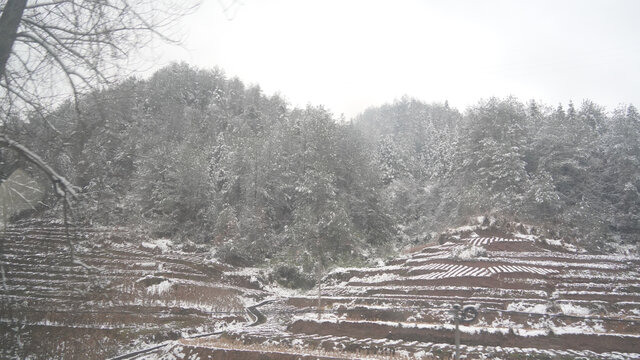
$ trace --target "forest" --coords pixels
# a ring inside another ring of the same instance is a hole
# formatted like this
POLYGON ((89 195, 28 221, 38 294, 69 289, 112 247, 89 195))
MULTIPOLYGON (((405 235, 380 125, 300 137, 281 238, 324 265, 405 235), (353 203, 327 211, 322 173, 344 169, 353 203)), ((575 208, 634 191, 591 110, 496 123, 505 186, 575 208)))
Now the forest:
MULTIPOLYGON (((449 227, 464 225, 477 216, 491 216, 554 229, 554 236, 572 240, 595 251, 606 252, 624 249, 637 251, 640 229, 640 116, 633 104, 608 110, 588 100, 551 106, 531 100, 525 103, 513 97, 483 99, 461 112, 446 103, 429 103, 407 97, 365 111, 351 120, 336 116, 322 106, 292 107, 282 95, 265 95, 258 85, 248 85, 218 69, 206 70, 175 62, 147 79, 131 78, 59 105, 48 117, 12 118, 4 122, 1 130, 42 156, 43 160, 80 189, 78 198, 70 204, 73 223, 136 228, 152 236, 208 246, 216 257, 234 265, 251 266, 295 267, 307 273, 319 259, 325 266, 357 264, 389 254, 406 246, 436 241, 435 234, 449 227)), ((48 191, 31 210, 14 215, 14 220, 32 216, 60 218, 62 202, 44 176, 24 163, 25 170, 48 191)), ((12 157, 6 148, 2 154, 5 160, 12 157)))

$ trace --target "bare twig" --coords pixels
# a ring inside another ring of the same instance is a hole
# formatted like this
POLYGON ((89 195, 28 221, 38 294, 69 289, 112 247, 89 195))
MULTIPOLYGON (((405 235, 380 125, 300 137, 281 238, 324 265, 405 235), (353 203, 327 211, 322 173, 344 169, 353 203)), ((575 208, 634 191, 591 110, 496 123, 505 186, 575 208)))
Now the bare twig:
POLYGON ((37 155, 21 144, 9 138, 4 134, 0 134, 0 146, 10 148, 16 151, 27 160, 35 165, 46 174, 53 184, 57 194, 64 197, 68 194, 75 198, 77 195, 78 188, 70 183, 67 179, 60 175, 43 160, 37 155))

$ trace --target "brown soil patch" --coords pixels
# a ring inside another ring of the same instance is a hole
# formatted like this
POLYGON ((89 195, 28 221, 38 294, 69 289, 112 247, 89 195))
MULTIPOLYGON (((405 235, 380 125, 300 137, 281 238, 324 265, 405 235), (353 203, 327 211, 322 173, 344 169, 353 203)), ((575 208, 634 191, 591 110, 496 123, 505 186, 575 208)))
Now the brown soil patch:
POLYGON ((173 348, 186 359, 194 357, 205 359, 228 360, 324 360, 351 359, 363 359, 362 355, 367 355, 365 359, 396 359, 392 356, 393 348, 378 348, 362 351, 362 349, 354 349, 358 354, 349 353, 349 349, 336 349, 334 341, 313 341, 314 348, 307 347, 302 349, 293 348, 285 342, 281 345, 264 343, 265 340, 276 340, 272 338, 266 339, 264 337, 251 335, 238 339, 225 336, 221 338, 206 338, 194 340, 181 340, 179 345, 173 348))
MULTIPOLYGON (((468 345, 477 345, 511 347, 528 347, 552 349, 565 349, 588 350, 599 352, 638 352, 637 338, 627 338, 615 336, 575 334, 522 337, 514 334, 484 333, 476 334, 461 333, 461 341, 468 345)), ((441 343, 453 343, 454 334, 452 330, 436 329, 401 328, 384 324, 343 322, 337 323, 324 322, 320 323, 304 321, 299 320, 289 326, 288 330, 295 333, 341 336, 348 336, 358 338, 376 338, 399 339, 407 341, 417 341, 441 343)))
POLYGON ((475 233, 479 235, 481 237, 494 237, 507 238, 511 238, 514 236, 504 231, 497 229, 493 227, 491 227, 487 229, 479 229, 475 230, 475 233))
MULTIPOLYGON (((408 286, 406 287, 427 285, 428 286, 462 286, 476 288, 496 288, 518 290, 527 290, 538 289, 545 290, 545 287, 539 287, 535 285, 523 283, 505 281, 501 280, 506 277, 512 278, 515 273, 496 274, 488 277, 456 277, 440 279, 426 280, 419 279, 411 280, 399 280, 386 282, 377 285, 382 286, 408 286)), ((543 275, 535 274, 527 274, 520 275, 524 278, 544 278, 543 275)), ((372 291, 377 290, 373 286, 372 291)), ((418 294, 423 290, 419 290, 418 294)))
POLYGON ((624 263, 624 261, 619 261, 595 258, 591 259, 584 259, 568 257, 564 257, 558 256, 560 257, 538 256, 530 256, 516 257, 514 256, 515 259, 523 260, 540 261, 544 261, 565 262, 569 264, 572 263, 578 263, 583 264, 581 263, 591 264, 595 263, 618 264, 624 263))
POLYGON ((428 248, 433 246, 436 244, 430 243, 432 244, 427 244, 423 245, 415 246, 405 250, 401 253, 406 254, 408 254, 420 252, 424 252, 422 251, 426 249, 428 250, 428 248))
POLYGON ((598 294, 562 294, 562 299, 581 300, 597 300, 611 302, 629 302, 633 301, 638 302, 640 301, 640 294, 634 295, 623 295, 612 293, 602 293, 598 294))
POLYGON ((538 252, 542 249, 530 241, 521 241, 519 242, 493 242, 488 244, 484 246, 487 251, 498 251, 521 252, 538 252))
POLYGON ((226 360, 317 360, 321 360, 342 359, 335 357, 328 357, 313 355, 306 355, 299 353, 290 353, 270 351, 231 349, 207 348, 188 346, 190 347, 185 347, 181 353, 185 359, 192 358, 226 360))
POLYGON ((383 288, 379 289, 372 288, 366 290, 366 295, 381 294, 400 294, 423 295, 449 297, 453 296, 466 297, 472 296, 476 291, 472 289, 464 290, 437 290, 423 289, 425 290, 417 289, 387 289, 383 288))
MULTIPOLYGON (((323 297, 322 302, 325 307, 330 307, 336 304, 348 304, 348 306, 356 306, 360 305, 375 306, 383 305, 388 306, 390 302, 394 302, 394 306, 402 306, 407 307, 412 306, 425 308, 428 307, 433 307, 433 304, 439 301, 432 299, 423 299, 415 297, 405 297, 391 296, 389 297, 366 297, 342 299, 327 297, 323 297)), ((317 298, 289 298, 285 304, 300 308, 309 308, 311 313, 317 305, 317 298)), ((451 301, 447 299, 442 301, 446 301, 447 305, 451 301)), ((501 302, 499 305, 503 305, 501 302)))

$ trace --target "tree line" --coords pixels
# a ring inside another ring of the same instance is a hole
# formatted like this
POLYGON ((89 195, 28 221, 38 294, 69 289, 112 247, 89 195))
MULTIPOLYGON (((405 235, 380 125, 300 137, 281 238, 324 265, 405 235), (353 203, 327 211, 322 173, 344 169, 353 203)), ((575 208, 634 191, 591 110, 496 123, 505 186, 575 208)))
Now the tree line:
MULTIPOLYGON (((308 273, 317 261, 325 264, 359 262, 401 246, 434 240, 436 231, 462 224, 477 215, 491 215, 554 228, 558 235, 573 238, 592 248, 607 251, 617 244, 637 244, 640 231, 640 115, 632 105, 622 106, 609 113, 591 101, 553 108, 534 101, 523 103, 513 98, 484 100, 462 112, 444 103, 426 103, 406 97, 384 106, 371 108, 349 121, 338 118, 321 106, 293 107, 278 95, 266 96, 257 85, 249 86, 218 69, 202 70, 183 64, 172 64, 147 79, 132 78, 63 104, 45 117, 31 116, 28 122, 17 119, 5 122, 3 130, 42 156, 44 161, 80 189, 80 199, 74 203, 76 221, 104 225, 124 225, 147 230, 152 235, 210 245, 221 259, 238 265, 295 263, 308 273)), ((51 196, 42 203, 55 209, 55 197, 51 196)))

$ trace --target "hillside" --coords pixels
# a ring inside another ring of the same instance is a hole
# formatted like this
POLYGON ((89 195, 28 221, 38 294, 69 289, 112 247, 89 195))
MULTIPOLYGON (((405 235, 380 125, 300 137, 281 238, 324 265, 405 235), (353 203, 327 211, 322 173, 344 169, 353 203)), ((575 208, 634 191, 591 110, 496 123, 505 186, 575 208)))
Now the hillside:
POLYGON ((498 1, 494 6, 427 1, 345 4, 229 1, 0 0, 0 131, 0 359, 243 359, 454 359, 466 359, 640 359, 640 111, 632 103, 640 98, 640 50, 630 46, 639 4, 526 6, 498 1), (157 41, 183 46, 176 53, 157 41))
POLYGON ((638 256, 619 256, 591 254, 563 241, 545 238, 527 233, 531 228, 519 227, 520 231, 513 232, 474 226, 448 232, 441 237, 442 244, 425 246, 377 267, 336 269, 324 279, 322 290, 322 316, 316 314, 318 300, 314 291, 304 296, 275 296, 275 301, 260 308, 267 318, 266 323, 254 327, 236 329, 214 337, 179 341, 171 350, 185 354, 230 359, 267 358, 271 359, 294 358, 298 354, 313 352, 330 358, 448 358, 452 356, 454 335, 451 310, 453 304, 474 305, 479 314, 476 322, 461 326, 462 358, 471 359, 501 358, 506 359, 536 358, 541 359, 621 359, 640 358, 640 284, 638 280, 638 256))
MULTIPOLYGON (((306 269, 298 275, 305 277, 319 256, 326 266, 363 262, 373 254, 380 257, 391 249, 433 241, 433 234, 465 223, 472 215, 487 214, 547 226, 560 236, 579 239, 582 247, 598 251, 613 251, 619 246, 638 249, 640 228, 640 114, 633 105, 607 111, 591 101, 554 108, 534 101, 524 103, 512 97, 486 99, 462 111, 443 103, 429 103, 406 97, 389 104, 370 108, 354 119, 340 119, 322 106, 293 107, 283 96, 265 94, 258 85, 247 85, 217 69, 198 69, 185 64, 171 64, 147 79, 129 79, 82 99, 78 118, 73 102, 63 103, 46 120, 66 136, 41 131, 42 120, 13 126, 10 133, 78 188, 79 198, 70 205, 73 222, 132 228, 179 243, 191 241, 214 248, 220 261, 246 266, 271 265, 306 269)), ((61 217, 62 205, 48 179, 11 149, 2 149, 4 178, 0 198, 14 199, 3 214, 7 219, 61 217), (31 188, 38 189, 37 197, 28 195, 31 188), (22 172, 34 183, 26 184, 22 172)))
POLYGON ((453 353, 454 328, 451 311, 453 304, 473 305, 480 315, 473 323, 461 325, 462 358, 619 359, 639 358, 640 308, 639 256, 591 254, 570 243, 536 235, 536 230, 519 224, 503 227, 475 225, 448 231, 439 236, 439 243, 421 246, 372 268, 335 268, 322 280, 320 316, 316 288, 306 293, 287 291, 270 284, 274 278, 258 268, 236 268, 218 263, 201 245, 176 245, 165 239, 150 240, 145 234, 119 228, 71 228, 76 247, 74 262, 70 262, 66 231, 60 225, 31 223, 8 228, 2 261, 6 274, 1 311, 2 357, 69 358, 101 358, 131 353, 130 358, 222 358, 226 359, 447 358, 453 353))
POLYGON ((4 248, 1 260, 5 271, 6 280, 0 292, 0 335, 2 339, 1 358, 65 358, 101 359, 152 343, 215 331, 230 323, 247 321, 244 304, 264 296, 262 291, 254 289, 249 281, 223 275, 235 269, 211 260, 201 248, 175 245, 169 240, 148 240, 143 234, 124 229, 112 228, 71 228, 75 244, 75 262, 70 262, 65 229, 60 225, 31 223, 8 228, 3 242, 4 248))

